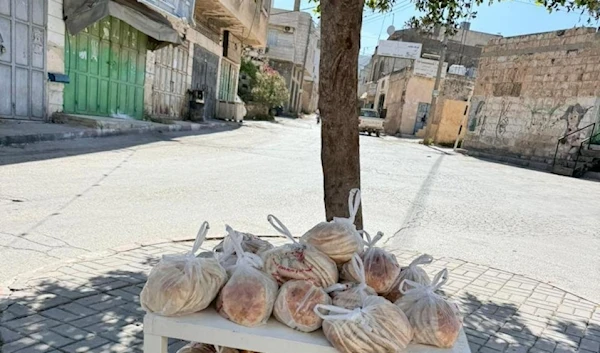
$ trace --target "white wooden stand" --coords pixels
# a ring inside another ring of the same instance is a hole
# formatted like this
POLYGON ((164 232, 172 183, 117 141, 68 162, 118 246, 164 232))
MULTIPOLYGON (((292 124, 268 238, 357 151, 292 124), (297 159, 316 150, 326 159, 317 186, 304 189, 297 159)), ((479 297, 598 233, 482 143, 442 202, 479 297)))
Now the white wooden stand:
MULTIPOLYGON (((264 353, 337 353, 324 336, 321 330, 311 333, 304 333, 291 329, 271 318, 266 325, 254 328, 249 328, 241 326, 223 318, 212 308, 208 308, 202 312, 182 317, 164 317, 153 314, 146 314, 144 321, 144 353, 167 353, 167 338, 173 338, 264 353)), ((465 334, 461 331, 460 336, 452 349, 443 349, 422 345, 410 345, 405 352, 409 353, 471 353, 465 334)))

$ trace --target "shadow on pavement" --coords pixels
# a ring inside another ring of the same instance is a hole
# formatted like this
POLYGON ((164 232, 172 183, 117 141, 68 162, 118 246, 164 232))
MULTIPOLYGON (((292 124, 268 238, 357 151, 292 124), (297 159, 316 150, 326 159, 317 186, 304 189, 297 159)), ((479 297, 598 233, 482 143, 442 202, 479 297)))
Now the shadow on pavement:
POLYGON ((207 128, 203 130, 184 132, 151 132, 136 134, 128 134, 116 136, 96 138, 83 138, 71 140, 47 141, 31 144, 11 146, 0 146, 0 166, 14 164, 80 155, 84 154, 124 149, 132 147, 160 141, 170 141, 179 137, 192 136, 196 136, 226 132, 238 129, 243 125, 231 123, 224 126, 207 128))
MULTIPOLYGON (((141 352, 143 340, 142 318, 144 313, 139 304, 139 294, 145 282, 147 271, 159 260, 157 255, 132 261, 124 266, 128 270, 115 270, 96 274, 90 267, 99 262, 80 262, 47 274, 42 278, 29 281, 27 285, 12 291, 10 297, 0 302, 0 353, 11 353, 27 348, 26 352, 141 352)), ((600 326, 582 320, 555 318, 551 319, 520 313, 514 304, 499 305, 467 292, 453 298, 458 302, 464 317, 464 325, 473 353, 519 352, 597 352, 600 348, 600 326)), ((169 352, 174 352, 186 342, 169 340, 169 352)), ((111 258, 107 257, 104 262, 110 264, 111 258)))

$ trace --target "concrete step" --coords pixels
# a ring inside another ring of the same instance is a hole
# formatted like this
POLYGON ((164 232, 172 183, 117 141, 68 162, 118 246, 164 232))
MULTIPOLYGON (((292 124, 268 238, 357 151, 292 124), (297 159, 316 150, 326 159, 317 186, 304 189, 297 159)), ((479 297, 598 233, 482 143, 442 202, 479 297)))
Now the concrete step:
MULTIPOLYGON (((596 158, 600 159, 600 150, 590 149, 582 149, 581 151, 581 155, 585 157, 592 158, 596 158)), ((592 147, 591 145, 590 148, 592 147)))
POLYGON ((566 167, 559 165, 555 165, 552 169, 552 173, 560 175, 572 177, 574 172, 573 168, 566 167))
POLYGON ((600 172, 594 172, 588 171, 584 173, 583 178, 586 179, 591 180, 595 180, 600 181, 600 172))

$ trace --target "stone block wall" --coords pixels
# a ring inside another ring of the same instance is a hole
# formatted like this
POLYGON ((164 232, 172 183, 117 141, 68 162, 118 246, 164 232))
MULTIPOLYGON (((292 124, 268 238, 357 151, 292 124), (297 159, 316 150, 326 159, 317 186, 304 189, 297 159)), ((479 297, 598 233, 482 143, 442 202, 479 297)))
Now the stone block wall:
MULTIPOLYGON (((469 113, 468 130, 464 143, 465 148, 498 154, 511 155, 532 159, 537 158, 549 162, 553 157, 558 139, 567 134, 598 120, 598 112, 600 92, 600 37, 594 28, 576 28, 567 30, 498 39, 493 39, 483 50, 469 113)), ((576 151, 580 141, 590 135, 590 128, 568 137, 566 143, 559 145, 559 157, 567 158, 576 151)))

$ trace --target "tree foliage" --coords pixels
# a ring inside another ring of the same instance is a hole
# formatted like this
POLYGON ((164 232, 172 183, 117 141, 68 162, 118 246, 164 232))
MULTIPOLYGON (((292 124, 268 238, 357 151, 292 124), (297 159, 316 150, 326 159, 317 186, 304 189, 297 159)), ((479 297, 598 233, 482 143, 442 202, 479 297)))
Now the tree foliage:
POLYGON ((247 102, 253 100, 252 91, 253 88, 256 84, 257 75, 259 71, 258 67, 254 64, 250 58, 243 57, 241 62, 240 69, 240 76, 245 75, 248 81, 248 85, 238 85, 238 94, 243 101, 247 102))
MULTIPOLYGON (((422 30, 427 32, 431 31, 436 27, 445 27, 448 34, 454 34, 458 29, 461 22, 470 20, 476 18, 477 12, 473 8, 484 4, 491 5, 496 1, 492 0, 411 0, 414 4, 416 9, 420 14, 409 19, 407 22, 408 27, 422 30)), ((588 24, 593 20, 597 21, 600 20, 600 0, 535 0, 535 3, 546 8, 550 12, 560 11, 573 12, 578 12, 582 15, 589 15, 588 24)), ((365 0, 365 7, 375 12, 389 12, 398 0, 365 0)), ((320 13, 320 0, 309 0, 317 5, 315 12, 320 13)), ((496 0, 497 3, 502 0, 496 0)))
POLYGON ((284 78, 276 71, 269 66, 265 65, 260 71, 256 73, 256 77, 255 84, 252 91, 253 100, 268 107, 269 109, 273 107, 283 105, 288 100, 289 95, 284 78))

